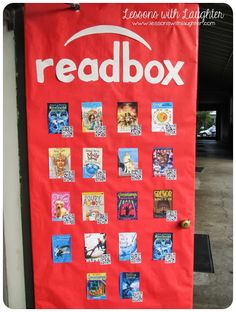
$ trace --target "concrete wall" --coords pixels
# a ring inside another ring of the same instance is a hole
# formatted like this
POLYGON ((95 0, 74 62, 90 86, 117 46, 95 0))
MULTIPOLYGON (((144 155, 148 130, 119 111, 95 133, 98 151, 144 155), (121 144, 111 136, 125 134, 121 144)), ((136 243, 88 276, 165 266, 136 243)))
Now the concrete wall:
POLYGON ((4 174, 3 191, 4 199, 3 203, 4 217, 3 215, 4 229, 5 256, 4 293, 4 302, 9 305, 10 308, 25 308, 25 293, 24 276, 23 257, 22 234, 20 196, 19 171, 18 143, 17 124, 16 94, 15 67, 14 40, 13 31, 8 31, 4 26, 3 39, 3 52, 4 60, 3 69, 4 73, 3 96, 3 123, 4 137, 3 146, 4 150, 3 154, 4 166, 3 176, 4 174))

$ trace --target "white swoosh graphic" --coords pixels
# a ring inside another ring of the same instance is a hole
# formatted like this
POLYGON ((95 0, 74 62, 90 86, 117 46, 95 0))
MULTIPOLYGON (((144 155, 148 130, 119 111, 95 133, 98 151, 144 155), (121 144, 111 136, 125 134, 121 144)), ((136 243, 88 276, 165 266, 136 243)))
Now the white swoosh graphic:
POLYGON ((81 37, 89 35, 98 34, 110 33, 117 34, 129 37, 141 43, 145 46, 150 50, 152 50, 149 44, 140 36, 134 32, 123 27, 110 25, 97 25, 99 26, 90 27, 80 31, 75 34, 71 37, 65 42, 64 46, 66 46, 71 42, 81 37))

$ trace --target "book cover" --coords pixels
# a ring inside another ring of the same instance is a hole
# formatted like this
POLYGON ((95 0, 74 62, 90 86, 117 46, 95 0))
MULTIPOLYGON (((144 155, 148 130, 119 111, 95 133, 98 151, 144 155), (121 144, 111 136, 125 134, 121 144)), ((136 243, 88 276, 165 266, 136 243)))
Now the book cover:
POLYGON ((120 275, 120 298, 123 299, 131 299, 132 297, 132 293, 140 290, 140 273, 138 272, 121 272, 120 275))
POLYGON ((68 103, 48 103, 48 133, 51 134, 58 134, 62 133, 62 127, 67 126, 69 126, 69 118, 68 107, 68 103))
POLYGON ((138 216, 138 193, 136 192, 118 192, 117 195, 117 214, 118 220, 137 220, 138 216))
POLYGON ((137 252, 137 233, 135 232, 128 232, 124 233, 119 233, 119 260, 122 261, 130 261, 130 258, 131 254, 137 252))
POLYGON ((49 153, 49 177, 50 179, 54 179, 63 178, 63 174, 65 170, 70 170, 71 166, 71 157, 70 148, 50 148, 48 149, 49 153))
POLYGON ((53 235, 52 238, 52 246, 53 262, 56 263, 61 263, 72 262, 71 245, 71 235, 53 235))
POLYGON ((84 233, 85 247, 85 258, 86 262, 98 262, 100 261, 100 257, 104 254, 106 254, 106 234, 104 233, 86 233, 85 235, 84 233))
POLYGON ((83 192, 82 195, 82 207, 83 217, 83 221, 96 221, 99 216, 99 214, 104 214, 104 193, 102 192, 83 192))
POLYGON ((117 128, 118 133, 129 133, 131 130, 131 126, 133 125, 137 125, 138 123, 138 107, 137 102, 118 102, 117 105, 117 120, 118 130, 117 128))
POLYGON ((173 234, 171 233, 163 233, 155 232, 153 236, 153 260, 163 260, 165 259, 165 255, 169 253, 172 253, 173 239, 173 234))
POLYGON ((102 300, 106 299, 106 273, 87 273, 87 299, 98 300, 102 300))
POLYGON ((172 210, 173 195, 173 191, 171 190, 155 190, 154 193, 154 218, 166 218, 166 211, 168 210, 172 210))
POLYGON ((156 177, 165 176, 165 170, 168 169, 172 169, 173 167, 173 149, 171 148, 153 148, 153 176, 158 176, 156 177))
POLYGON ((119 148, 118 151, 118 166, 119 176, 131 176, 131 175, 132 170, 138 169, 138 148, 119 148))
POLYGON ((165 132, 165 128, 166 124, 173 124, 173 103, 171 102, 153 102, 152 105, 152 132, 165 132))
POLYGON ((82 105, 82 131, 85 132, 95 132, 95 127, 98 126, 102 125, 102 103, 100 102, 83 102, 82 105))
POLYGON ((70 193, 68 192, 53 192, 51 195, 51 207, 52 217, 52 221, 62 221, 62 219, 66 214, 70 213, 70 193))
POLYGON ((98 170, 102 170, 102 148, 83 148, 83 178, 95 178, 96 173, 98 170))

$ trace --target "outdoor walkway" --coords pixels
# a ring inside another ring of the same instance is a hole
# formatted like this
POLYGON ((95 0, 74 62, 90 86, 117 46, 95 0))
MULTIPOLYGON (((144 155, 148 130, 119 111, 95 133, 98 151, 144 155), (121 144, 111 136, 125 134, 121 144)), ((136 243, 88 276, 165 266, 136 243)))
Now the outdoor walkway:
POLYGON ((197 167, 205 167, 201 173, 196 173, 196 216, 195 233, 204 234, 209 234, 213 258, 215 273, 195 273, 194 278, 194 308, 202 308, 206 309, 219 308, 226 308, 232 303, 233 275, 233 223, 233 202, 232 198, 233 186, 233 179, 232 181, 233 170, 232 155, 222 146, 213 141, 206 141, 202 140, 197 142, 197 167))

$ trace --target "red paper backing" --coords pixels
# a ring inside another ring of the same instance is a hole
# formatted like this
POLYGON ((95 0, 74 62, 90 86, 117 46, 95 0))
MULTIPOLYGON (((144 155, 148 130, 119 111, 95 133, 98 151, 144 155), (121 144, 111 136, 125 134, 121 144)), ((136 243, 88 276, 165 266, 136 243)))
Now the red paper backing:
POLYGON ((198 27, 170 26, 133 26, 132 21, 122 19, 124 9, 135 10, 158 10, 177 9, 181 11, 185 8, 197 11, 197 4, 86 4, 82 4, 79 13, 70 9, 64 4, 25 4, 26 88, 30 192, 35 298, 36 308, 192 308, 193 263, 195 148, 196 93, 197 72, 198 27), (73 82, 67 84, 58 81, 55 75, 55 67, 48 68, 45 73, 45 83, 37 84, 35 59, 53 58, 55 63, 62 58, 70 58, 77 64, 85 57, 97 59, 99 63, 113 56, 113 42, 115 41, 128 41, 130 45, 130 57, 144 64, 155 59, 161 61, 168 58, 174 64, 179 60, 186 62, 180 72, 185 85, 177 86, 172 80, 168 86, 150 84, 144 79, 136 83, 105 83, 100 79, 96 82, 82 82, 76 77, 73 82), (72 168, 75 172, 76 183, 65 183, 61 180, 49 179, 48 154, 48 147, 70 147, 72 168), (74 138, 64 139, 59 135, 48 134, 47 113, 48 102, 69 102, 70 123, 74 128, 74 138), (177 223, 153 218, 153 191, 157 189, 173 189, 173 209, 178 210, 178 220, 191 219, 191 228, 187 230, 181 229, 177 223), (101 101, 103 105, 103 121, 107 128, 107 138, 95 138, 93 133, 82 133, 81 116, 81 105, 82 101, 101 101), (138 101, 139 122, 142 126, 142 136, 138 137, 117 133, 116 110, 118 101, 138 101), (82 221, 81 193, 88 191, 103 191, 105 195, 105 210, 109 216, 109 224, 105 225, 82 221), (155 101, 174 102, 174 121, 177 125, 177 136, 172 136, 151 132, 151 104, 155 101), (107 234, 107 252, 111 254, 113 264, 102 266, 97 263, 86 263, 84 255, 84 233, 103 232, 107 234), (92 179, 82 179, 82 147, 103 147, 103 166, 107 174, 107 183, 97 183, 92 179), (78 31, 92 26, 105 24, 126 27, 143 37, 152 46, 152 51, 133 39, 113 34, 100 34, 81 38, 64 47, 65 41, 78 31), (154 178, 152 172, 152 147, 173 147, 174 157, 174 166, 177 171, 177 181, 167 181, 163 178, 154 178), (139 166, 143 171, 143 180, 131 182, 129 177, 118 177, 117 152, 119 147, 139 147, 139 166), (75 213, 76 224, 69 226, 51 220, 51 192, 70 191, 72 212, 75 213), (142 253, 142 264, 133 264, 118 261, 118 232, 137 231, 138 250, 142 253), (173 250, 176 254, 177 259, 176 263, 167 265, 162 261, 152 261, 153 232, 173 232, 173 250), (144 292, 143 303, 133 303, 129 300, 119 299, 119 272, 140 272, 140 290, 144 292), (120 191, 138 191, 138 221, 117 221, 117 198, 115 194, 120 191), (72 263, 54 264, 52 260, 51 239, 52 234, 72 234, 72 263), (86 275, 90 272, 107 272, 107 300, 86 300, 86 275))

